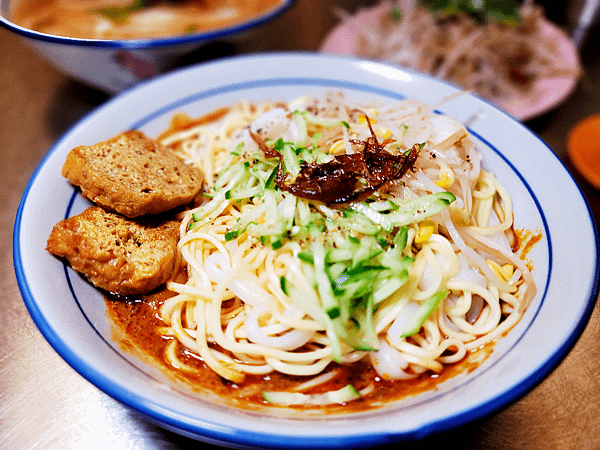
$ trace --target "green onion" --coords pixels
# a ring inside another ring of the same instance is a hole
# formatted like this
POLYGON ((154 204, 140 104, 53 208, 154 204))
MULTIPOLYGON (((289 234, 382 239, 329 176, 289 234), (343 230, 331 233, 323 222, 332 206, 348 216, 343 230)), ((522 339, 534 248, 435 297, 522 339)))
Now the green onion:
POLYGON ((116 24, 122 24, 126 23, 130 15, 138 11, 144 10, 147 6, 144 0, 134 0, 131 4, 123 6, 108 7, 96 9, 95 12, 103 16, 107 19, 111 21, 116 24))
POLYGON ((289 296, 289 293, 287 285, 288 283, 287 279, 283 276, 281 276, 280 279, 280 285, 281 289, 284 294, 289 296))
POLYGON ((489 22, 499 22, 514 27, 519 26, 520 22, 519 4, 513 0, 481 0, 477 1, 455 0, 443 0, 423 1, 420 2, 425 5, 433 14, 448 16, 459 15, 465 15, 471 17, 477 24, 482 25, 489 22))
POLYGON ((238 231, 230 231, 225 233, 225 239, 226 241, 230 241, 235 239, 238 237, 239 233, 238 231))
POLYGON ((397 22, 401 20, 402 16, 402 11, 400 8, 396 7, 392 7, 391 11, 390 12, 390 17, 392 20, 397 22))

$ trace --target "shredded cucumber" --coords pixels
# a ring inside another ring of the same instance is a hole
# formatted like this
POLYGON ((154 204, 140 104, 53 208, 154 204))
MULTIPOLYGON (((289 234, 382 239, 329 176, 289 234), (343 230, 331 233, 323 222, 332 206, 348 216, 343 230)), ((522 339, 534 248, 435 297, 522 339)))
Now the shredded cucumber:
POLYGON ((325 251, 322 245, 316 242, 313 246, 313 256, 316 282, 317 286, 317 290, 321 299, 322 305, 330 319, 336 319, 340 314, 340 307, 334 296, 332 285, 331 281, 326 270, 325 259, 325 251))
POLYGON ((300 160, 297 155, 293 146, 289 143, 282 143, 278 149, 276 144, 275 149, 279 151, 282 156, 283 164, 284 169, 291 174, 292 178, 295 178, 301 170, 300 165, 300 160))
POLYGON ((438 306, 442 300, 446 298, 450 291, 444 290, 436 293, 429 298, 423 303, 419 307, 413 316, 408 321, 404 327, 404 329, 400 336, 400 338, 411 336, 418 333, 426 320, 438 306))
POLYGON ((445 191, 437 193, 428 195, 414 199, 404 201, 398 204, 399 208, 388 215, 388 219, 396 226, 402 226, 421 221, 443 210, 449 205, 457 199, 452 193, 445 191))
POLYGON ((361 394, 351 385, 349 384, 340 389, 320 394, 311 394, 295 393, 280 391, 263 391, 263 399, 269 403, 281 405, 293 405, 312 406, 338 404, 350 402, 361 398, 361 394))
MULTIPOLYGON (((225 240, 233 240, 245 233, 276 249, 299 244, 302 249, 298 256, 302 272, 314 290, 307 293, 284 277, 280 277, 280 287, 294 305, 310 316, 324 327, 331 346, 334 361, 340 362, 344 345, 360 350, 378 350, 378 340, 371 320, 375 311, 394 299, 406 283, 413 258, 405 255, 409 226, 438 213, 455 200, 454 195, 445 191, 414 199, 402 200, 379 194, 360 202, 355 202, 344 208, 298 197, 279 189, 275 182, 278 172, 279 158, 267 158, 262 151, 247 150, 240 144, 230 155, 212 190, 206 193, 211 200, 194 213, 190 229, 214 219, 228 206, 242 207, 253 203, 225 233, 225 240)), ((350 127, 347 123, 320 118, 305 112, 294 112, 293 117, 297 131, 296 142, 292 143, 280 139, 267 143, 281 155, 281 164, 292 180, 300 173, 303 164, 315 162, 319 164, 332 157, 317 148, 318 133, 310 137, 307 126, 334 127, 350 127)), ((417 333, 425 320, 448 293, 441 292, 424 302, 410 322, 404 333, 417 333)), ((352 390, 351 386, 339 391, 317 401, 334 401, 338 396, 352 390)), ((294 401, 308 402, 316 400, 295 394, 294 401)), ((275 403, 280 393, 266 393, 275 403)))
POLYGON ((365 216, 374 223, 386 231, 389 232, 393 231, 395 225, 387 218, 385 214, 382 214, 368 205, 364 203, 354 203, 351 207, 353 210, 364 215, 365 216))
POLYGON ((328 119, 321 117, 317 117, 306 111, 303 111, 298 113, 308 122, 328 128, 332 128, 338 126, 343 126, 347 128, 350 126, 347 123, 338 119, 328 119))

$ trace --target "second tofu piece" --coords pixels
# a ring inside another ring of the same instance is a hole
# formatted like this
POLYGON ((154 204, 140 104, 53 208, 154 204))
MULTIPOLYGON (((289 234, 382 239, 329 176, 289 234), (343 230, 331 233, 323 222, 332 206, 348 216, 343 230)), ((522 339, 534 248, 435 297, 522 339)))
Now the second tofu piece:
POLYGON ((80 214, 64 220, 55 225, 48 240, 46 249, 52 254, 67 260, 73 269, 82 274, 96 286, 106 291, 121 295, 147 294, 167 281, 171 277, 176 266, 177 246, 179 235, 179 222, 175 220, 167 220, 129 219, 93 205, 80 214))

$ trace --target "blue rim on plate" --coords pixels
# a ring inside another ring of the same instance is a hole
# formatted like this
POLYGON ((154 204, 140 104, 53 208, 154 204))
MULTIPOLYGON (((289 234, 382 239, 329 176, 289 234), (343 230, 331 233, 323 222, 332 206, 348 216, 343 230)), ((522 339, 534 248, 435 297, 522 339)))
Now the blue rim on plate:
MULTIPOLYGON (((24 301, 34 321, 46 339, 68 364, 99 389, 164 427, 190 437, 224 445, 284 448, 306 448, 307 435, 295 425, 303 420, 275 421, 279 428, 250 424, 260 416, 240 414, 243 425, 223 422, 229 411, 218 410, 212 415, 191 407, 185 411, 163 399, 160 391, 152 392, 156 379, 123 355, 116 344, 100 329, 102 322, 89 317, 89 308, 80 288, 72 286, 79 278, 72 271, 50 257, 29 241, 33 209, 52 200, 52 193, 42 194, 50 176, 55 185, 61 174, 54 174, 73 145, 88 138, 90 125, 129 105, 122 114, 125 128, 159 129, 174 112, 188 108, 205 108, 204 104, 243 97, 250 92, 260 98, 265 92, 302 91, 306 89, 335 89, 392 99, 411 98, 432 86, 447 94, 457 91, 451 86, 411 71, 351 58, 309 54, 288 53, 229 58, 179 70, 134 87, 117 96, 89 114, 67 132, 49 151, 32 176, 18 209, 13 240, 15 272, 24 301), (32 256, 47 258, 64 279, 82 321, 106 358, 115 358, 151 385, 151 396, 117 380, 86 353, 82 355, 77 342, 64 341, 64 325, 51 315, 54 301, 30 269, 32 256), (154 96, 143 112, 135 112, 135 103, 150 95, 154 96), (298 76, 300 66, 308 69, 298 76), (161 96, 154 93, 166 91, 170 92, 161 96)), ((586 261, 591 267, 582 280, 581 295, 574 300, 575 308, 554 346, 540 350, 538 360, 518 371, 516 379, 502 380, 505 384, 480 402, 396 430, 386 422, 401 414, 410 414, 451 395, 458 395, 496 372, 527 345, 538 338, 540 320, 548 320, 556 299, 556 283, 567 277, 563 256, 566 236, 554 234, 562 229, 544 189, 548 182, 537 177, 535 169, 524 163, 527 155, 517 154, 504 143, 497 145, 498 132, 485 120, 468 125, 471 135, 486 151, 484 163, 496 157, 508 177, 515 180, 537 214, 545 237, 547 256, 536 268, 544 273, 534 302, 520 324, 502 342, 513 339, 495 360, 477 370, 474 376, 450 389, 403 406, 375 412, 378 422, 387 424, 380 428, 360 429, 369 425, 369 413, 358 416, 364 425, 355 424, 350 430, 342 418, 322 420, 329 429, 315 429, 316 422, 310 420, 311 447, 327 448, 362 447, 418 439, 433 433, 449 430, 494 413, 525 395, 539 383, 562 361, 582 333, 598 296, 598 265, 599 243, 593 216, 579 187, 552 150, 519 123, 490 105, 470 95, 464 98, 465 106, 453 111, 451 107, 441 106, 443 111, 464 121, 476 110, 488 114, 490 123, 508 126, 519 139, 527 139, 538 163, 545 157, 545 170, 554 170, 556 177, 563 184, 565 199, 578 213, 579 239, 586 239, 586 261)), ((65 181, 55 218, 59 220, 74 213, 82 199, 65 181)), ((123 130, 110 127, 103 131, 107 138, 123 130)), ((38 246, 46 240, 46 235, 37 239, 38 246)))
POLYGON ((269 22, 280 16, 295 4, 295 0, 281 0, 281 3, 271 10, 234 25, 198 33, 186 34, 187 35, 162 38, 134 39, 117 40, 85 39, 52 35, 35 31, 15 24, 6 18, 6 0, 0 0, 0 25, 24 37, 39 41, 67 45, 119 49, 149 49, 183 45, 197 42, 212 41, 241 33, 269 22))

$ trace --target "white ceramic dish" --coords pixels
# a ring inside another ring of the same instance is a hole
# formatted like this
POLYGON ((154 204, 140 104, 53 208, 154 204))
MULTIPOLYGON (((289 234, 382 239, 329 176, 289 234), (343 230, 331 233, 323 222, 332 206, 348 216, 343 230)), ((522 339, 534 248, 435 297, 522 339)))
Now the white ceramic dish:
POLYGON ((517 228, 541 231, 543 238, 530 252, 538 293, 519 325, 497 343, 491 356, 475 371, 455 377, 437 389, 372 412, 316 419, 304 417, 283 418, 252 411, 241 411, 210 402, 171 388, 158 372, 122 352, 111 337, 102 296, 44 249, 53 224, 82 210, 87 204, 59 172, 67 154, 74 146, 93 144, 128 129, 140 129, 153 137, 166 127, 173 113, 180 111, 196 116, 242 99, 291 99, 303 94, 318 95, 328 90, 342 90, 353 100, 416 98, 433 104, 456 92, 454 87, 421 75, 387 65, 348 58, 309 54, 268 54, 228 59, 174 72, 132 88, 104 104, 77 124, 49 151, 31 179, 19 207, 14 232, 14 264, 22 296, 37 326, 51 345, 79 373, 103 391, 169 429, 203 440, 234 447, 323 448, 369 447, 394 441, 414 439, 458 426, 494 412, 526 394, 560 362, 581 334, 597 295, 598 243, 592 216, 580 190, 554 153, 528 130, 506 114, 473 96, 465 95, 441 105, 439 110, 466 122, 487 167, 511 190, 517 228))
MULTIPOLYGON (((578 76, 565 76, 539 80, 533 87, 531 95, 499 99, 494 102, 497 106, 520 121, 524 121, 532 119, 550 111, 565 101, 574 90, 578 82, 578 76)), ((350 55, 356 56, 356 30, 373 23, 380 14, 381 9, 385 4, 374 7, 363 8, 348 20, 341 23, 332 29, 325 38, 321 45, 320 50, 327 54, 350 55)), ((578 50, 573 42, 563 30, 548 20, 543 20, 542 25, 544 35, 555 41, 562 58, 564 64, 576 68, 580 66, 578 50)))
POLYGON ((51 35, 34 31, 17 25, 9 20, 12 5, 17 0, 0 0, 0 25, 21 36, 29 46, 49 62, 66 74, 112 95, 137 83, 168 71, 182 57, 213 41, 238 39, 251 30, 277 18, 294 4, 295 0, 283 0, 276 6, 256 16, 250 16, 237 24, 204 32, 166 38, 146 39, 114 40, 84 39, 51 35))

